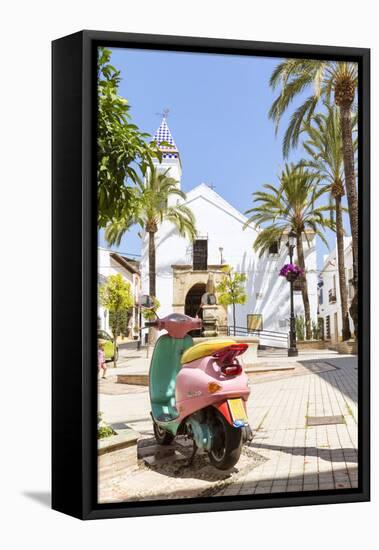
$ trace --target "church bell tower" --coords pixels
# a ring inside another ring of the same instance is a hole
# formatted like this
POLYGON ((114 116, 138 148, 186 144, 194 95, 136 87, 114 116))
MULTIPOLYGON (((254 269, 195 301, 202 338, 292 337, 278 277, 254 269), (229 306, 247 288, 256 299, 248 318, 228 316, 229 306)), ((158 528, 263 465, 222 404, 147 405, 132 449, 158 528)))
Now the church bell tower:
POLYGON ((169 169, 168 175, 176 180, 180 189, 181 183, 182 170, 179 152, 167 123, 167 111, 164 111, 161 123, 154 136, 154 139, 157 143, 159 148, 162 153, 162 160, 160 164, 158 159, 154 159, 154 164, 159 171, 163 172, 169 169), (161 144, 165 142, 165 145, 161 144))

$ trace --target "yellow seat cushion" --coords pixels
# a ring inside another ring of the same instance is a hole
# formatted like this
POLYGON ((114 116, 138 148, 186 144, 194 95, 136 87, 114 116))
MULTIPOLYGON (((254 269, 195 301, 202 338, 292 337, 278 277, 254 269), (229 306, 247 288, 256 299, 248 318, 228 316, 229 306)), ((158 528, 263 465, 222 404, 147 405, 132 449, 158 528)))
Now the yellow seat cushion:
POLYGON ((181 364, 188 363, 201 358, 205 356, 212 355, 217 351, 223 348, 236 343, 236 341, 231 339, 214 339, 212 340, 207 340, 203 342, 197 344, 187 349, 183 354, 181 358, 181 364))

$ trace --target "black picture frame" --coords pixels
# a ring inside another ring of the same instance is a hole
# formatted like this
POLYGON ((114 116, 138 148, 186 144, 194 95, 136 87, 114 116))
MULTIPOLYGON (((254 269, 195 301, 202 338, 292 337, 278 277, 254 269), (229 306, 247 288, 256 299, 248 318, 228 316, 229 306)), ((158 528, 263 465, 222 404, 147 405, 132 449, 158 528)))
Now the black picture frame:
POLYGON ((89 519, 247 509, 366 501, 370 499, 370 217, 370 50, 361 48, 275 43, 193 37, 150 35, 86 30, 54 41, 52 45, 52 75, 53 113, 52 134, 53 226, 52 275, 53 279, 52 426, 52 508, 81 519, 89 519), (301 493, 192 499, 111 504, 97 504, 97 439, 96 435, 97 381, 96 371, 91 367, 96 361, 97 228, 96 224, 96 48, 100 45, 147 49, 227 54, 343 60, 356 61, 359 68, 359 151, 358 166, 360 238, 359 325, 359 481, 357 489, 349 489, 301 493))

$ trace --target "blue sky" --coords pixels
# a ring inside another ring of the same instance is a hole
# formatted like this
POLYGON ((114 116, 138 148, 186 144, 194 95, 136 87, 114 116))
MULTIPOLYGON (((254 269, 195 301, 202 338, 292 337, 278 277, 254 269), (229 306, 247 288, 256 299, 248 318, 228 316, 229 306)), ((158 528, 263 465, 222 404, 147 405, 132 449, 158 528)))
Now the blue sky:
MULTIPOLYGON (((112 52, 112 64, 121 71, 122 80, 118 92, 130 102, 132 120, 144 131, 153 134, 162 120, 160 114, 165 107, 171 109, 167 121, 180 153, 183 167, 182 188, 187 191, 201 183, 213 184, 217 192, 240 211, 245 212, 252 204, 251 195, 265 183, 277 183, 277 176, 283 164, 282 151, 282 137, 292 110, 284 116, 277 136, 272 121, 268 119, 268 111, 276 95, 270 88, 268 82, 273 69, 281 59, 273 58, 151 51, 114 48, 112 52)), ((135 228, 124 237, 119 250, 128 254, 140 254, 140 241, 135 228)), ((329 252, 322 243, 318 243, 318 266, 321 267, 322 255, 329 252)), ((334 246, 334 234, 330 232, 327 236, 332 250, 334 246)), ((299 159, 301 151, 295 151, 289 160, 299 159)), ((104 246, 105 242, 100 233, 100 244, 104 246)))

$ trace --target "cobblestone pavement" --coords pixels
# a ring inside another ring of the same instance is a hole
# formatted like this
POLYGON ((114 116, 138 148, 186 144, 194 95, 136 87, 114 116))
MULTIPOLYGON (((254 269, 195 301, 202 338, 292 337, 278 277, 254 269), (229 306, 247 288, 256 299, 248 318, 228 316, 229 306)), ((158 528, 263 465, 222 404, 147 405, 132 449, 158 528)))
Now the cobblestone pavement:
MULTIPOLYGON (((332 369, 325 372, 300 376, 255 385, 249 408, 255 436, 251 445, 252 449, 266 459, 264 463, 245 475, 238 483, 223 490, 217 495, 254 494, 331 489, 357 488, 358 478, 357 447, 358 443, 357 424, 357 372, 355 359, 336 359, 327 362, 332 369), (333 416, 343 415, 345 424, 311 426, 307 427, 306 422, 308 416, 333 416)), ((303 365, 306 367, 312 364, 304 360, 303 365)))
MULTIPOLYGON (((240 461, 232 471, 224 475, 209 465, 206 456, 199 456, 190 468, 178 462, 151 468, 140 461, 130 464, 121 453, 108 461, 100 472, 99 487, 99 500, 103 502, 150 499, 271 493, 331 489, 345 489, 357 487, 358 480, 357 447, 357 363, 354 357, 321 357, 319 364, 314 360, 300 360, 296 375, 256 382, 252 378, 252 391, 248 408, 250 422, 254 433, 254 439, 243 451, 240 461), (307 426, 307 417, 323 417, 343 415, 343 424, 307 426)), ((132 404, 129 424, 146 438, 152 437, 151 421, 149 420, 147 391, 142 392, 134 394, 100 396, 105 418, 111 421, 121 420, 119 406, 112 409, 111 400, 124 400, 124 407, 132 404)))

